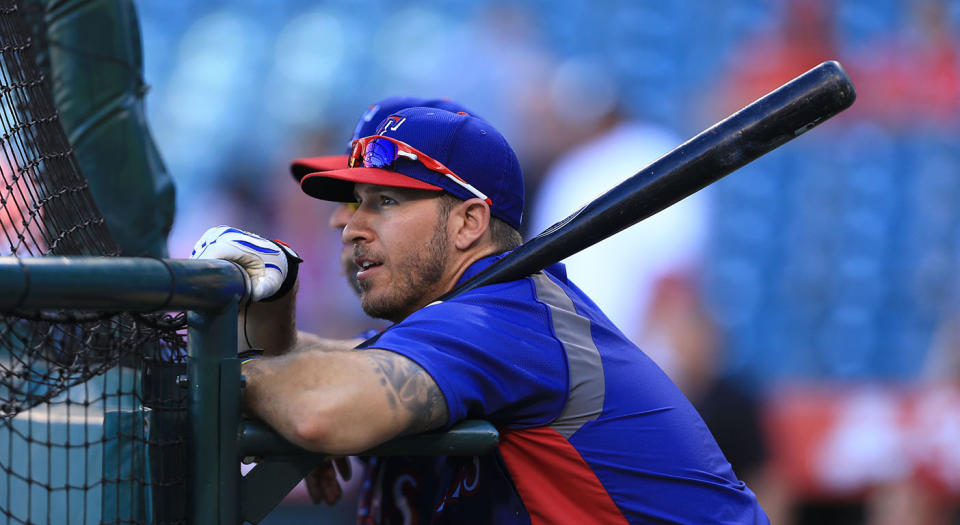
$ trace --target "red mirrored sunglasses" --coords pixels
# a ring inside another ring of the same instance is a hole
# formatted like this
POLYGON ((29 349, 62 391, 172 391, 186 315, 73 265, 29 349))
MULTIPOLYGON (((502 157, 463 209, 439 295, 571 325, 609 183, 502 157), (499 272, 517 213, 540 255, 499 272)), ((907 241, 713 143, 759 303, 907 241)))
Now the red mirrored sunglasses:
POLYGON ((375 135, 354 140, 348 162, 349 168, 362 167, 385 169, 396 171, 396 161, 402 157, 419 162, 428 169, 443 175, 475 196, 492 205, 492 201, 483 193, 458 176, 443 164, 406 143, 392 138, 379 135, 375 135))

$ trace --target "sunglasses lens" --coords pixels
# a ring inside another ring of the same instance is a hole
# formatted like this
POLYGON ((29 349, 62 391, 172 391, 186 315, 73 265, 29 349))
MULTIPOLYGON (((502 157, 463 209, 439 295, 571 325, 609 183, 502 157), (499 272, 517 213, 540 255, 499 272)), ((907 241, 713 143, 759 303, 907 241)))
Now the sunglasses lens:
POLYGON ((391 141, 380 139, 374 139, 367 144, 364 154, 363 161, 363 166, 367 167, 388 169, 392 167, 397 155, 397 146, 391 141))
POLYGON ((351 168, 358 167, 361 165, 362 151, 362 144, 358 141, 354 141, 351 153, 348 159, 348 167, 351 168))

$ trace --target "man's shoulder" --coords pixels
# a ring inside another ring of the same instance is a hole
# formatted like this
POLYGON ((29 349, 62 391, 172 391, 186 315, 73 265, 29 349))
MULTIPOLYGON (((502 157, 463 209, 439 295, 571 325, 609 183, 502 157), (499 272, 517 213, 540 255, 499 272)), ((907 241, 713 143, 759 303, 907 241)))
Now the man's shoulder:
POLYGON ((418 310, 386 331, 385 338, 393 340, 402 339, 437 340, 446 337, 456 339, 462 343, 510 339, 514 344, 543 345, 554 338, 548 308, 539 297, 541 293, 531 277, 479 287, 447 300, 432 303, 418 310))
POLYGON ((519 280, 491 284, 479 287, 447 300, 434 302, 417 311, 399 324, 406 324, 427 320, 449 321, 458 323, 468 322, 472 319, 506 319, 529 312, 536 307, 536 298, 533 285, 527 277, 519 280))
POLYGON ((488 309, 503 313, 532 308, 540 308, 542 301, 542 284, 547 283, 558 289, 572 301, 578 301, 582 293, 568 279, 565 266, 561 263, 555 263, 542 270, 513 280, 480 286, 448 300, 431 303, 428 307, 440 306, 444 310, 477 308, 488 309))

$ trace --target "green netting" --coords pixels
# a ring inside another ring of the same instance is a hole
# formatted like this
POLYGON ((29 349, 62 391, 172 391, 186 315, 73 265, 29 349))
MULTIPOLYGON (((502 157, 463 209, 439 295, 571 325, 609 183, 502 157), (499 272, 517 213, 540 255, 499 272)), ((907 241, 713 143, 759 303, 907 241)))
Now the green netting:
MULTIPOLYGON (((183 315, 13 311, 0 316, 0 523, 179 523, 185 521, 184 488, 185 447, 183 441, 185 392, 175 386, 175 377, 183 372, 186 351, 183 315)), ((48 79, 35 57, 46 52, 41 48, 44 13, 39 3, 29 3, 27 12, 15 0, 0 0, 0 241, 0 256, 33 257, 51 255, 118 255, 120 251, 95 203, 52 101, 48 79)))

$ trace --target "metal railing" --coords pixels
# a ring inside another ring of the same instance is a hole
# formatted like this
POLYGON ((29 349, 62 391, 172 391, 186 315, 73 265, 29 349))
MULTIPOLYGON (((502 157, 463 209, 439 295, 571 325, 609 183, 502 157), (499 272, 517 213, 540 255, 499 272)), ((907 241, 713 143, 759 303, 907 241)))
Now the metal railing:
MULTIPOLYGON (((115 312, 187 311, 189 351, 186 382, 189 421, 187 489, 189 497, 188 514, 192 523, 233 525, 247 521, 256 523, 268 514, 293 487, 326 456, 297 447, 260 422, 240 419, 241 368, 236 354, 238 305, 245 295, 241 267, 226 261, 112 257, 50 257, 28 258, 0 257, 0 312, 59 309, 115 312), (239 460, 249 455, 263 458, 245 477, 240 474, 239 460)), ((486 421, 467 421, 448 431, 399 438, 376 447, 363 455, 478 455, 490 450, 498 444, 498 432, 486 421)))

